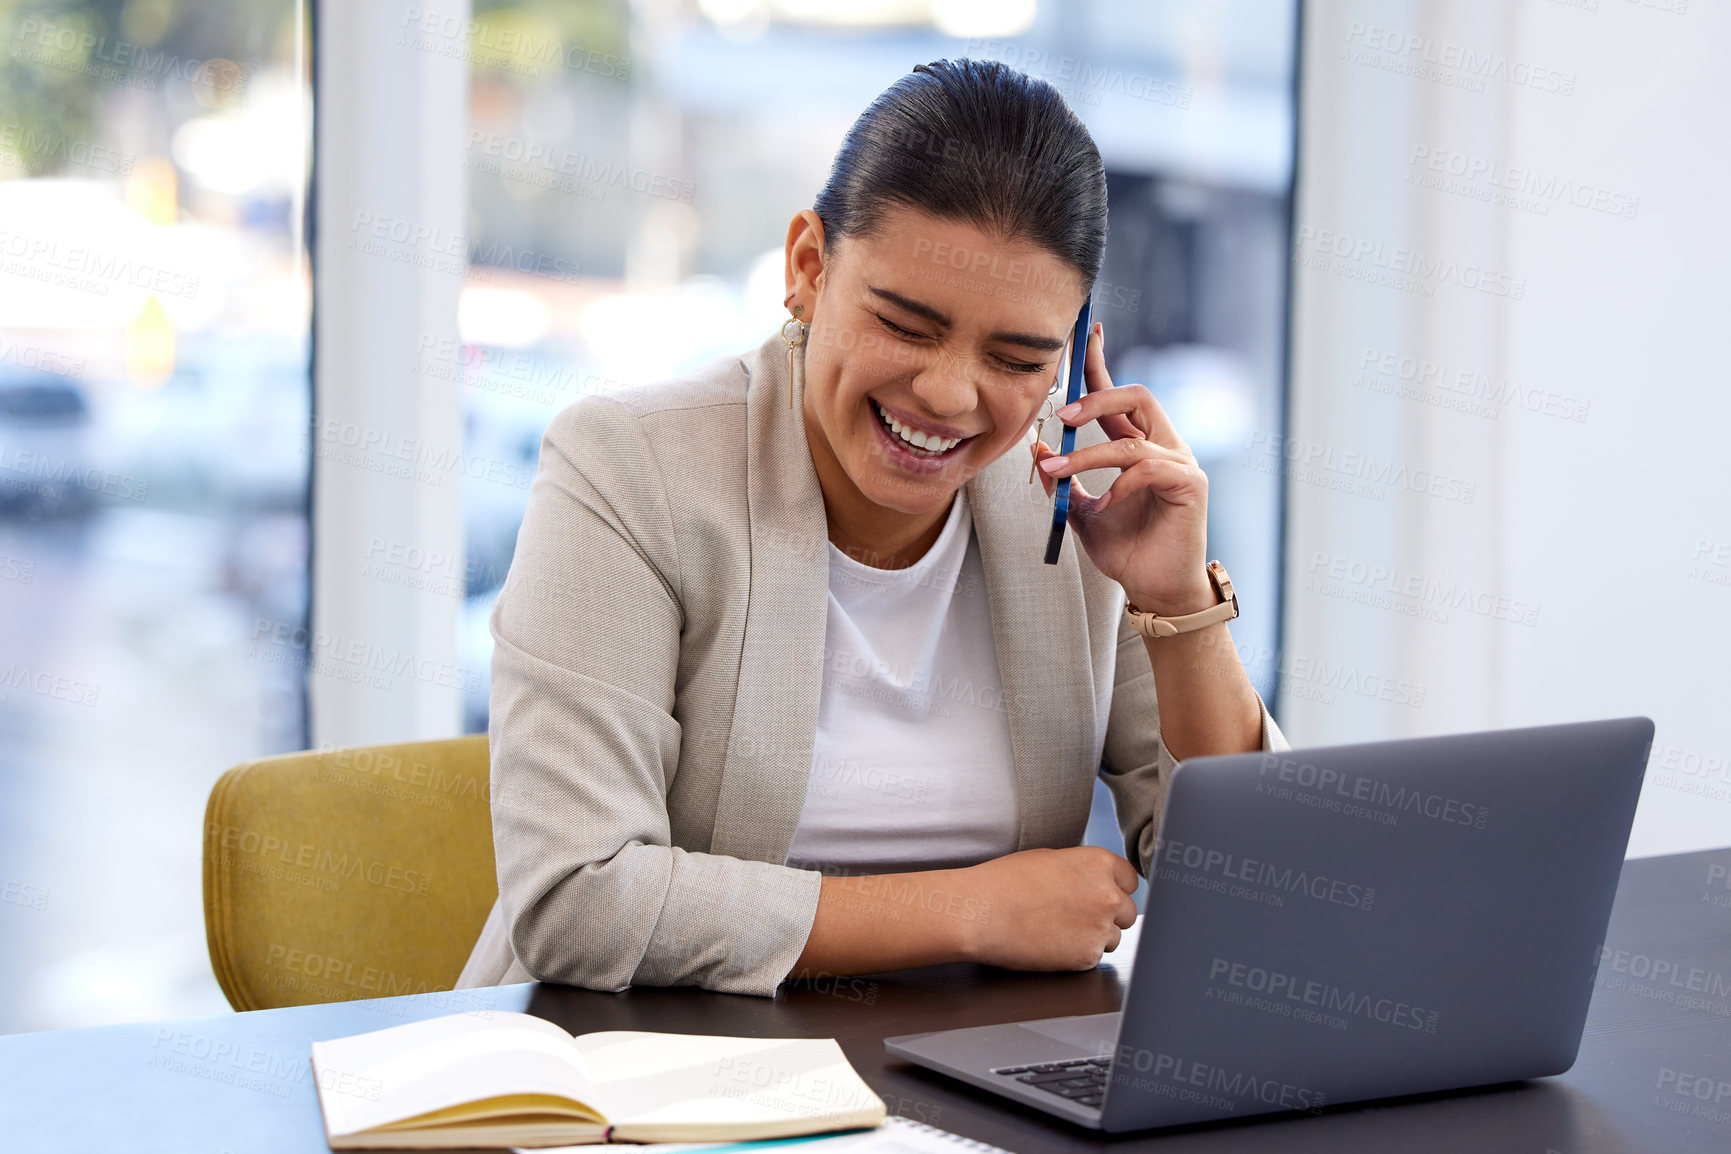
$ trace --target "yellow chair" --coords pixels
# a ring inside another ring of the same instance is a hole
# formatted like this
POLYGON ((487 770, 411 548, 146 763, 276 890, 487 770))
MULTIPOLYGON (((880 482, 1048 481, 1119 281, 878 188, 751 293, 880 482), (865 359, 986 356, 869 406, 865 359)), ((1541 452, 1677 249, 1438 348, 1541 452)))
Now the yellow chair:
POLYGON ((207 939, 213 969, 232 1007, 248 1010, 453 989, 497 893, 489 810, 487 737, 482 735, 441 741, 296 753, 245 763, 226 772, 212 789, 205 817, 203 882, 207 939))

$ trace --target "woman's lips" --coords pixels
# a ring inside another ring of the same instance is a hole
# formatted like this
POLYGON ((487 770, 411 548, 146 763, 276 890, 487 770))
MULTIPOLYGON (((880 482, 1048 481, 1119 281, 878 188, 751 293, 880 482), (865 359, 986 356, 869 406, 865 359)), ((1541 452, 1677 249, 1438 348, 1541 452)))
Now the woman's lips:
POLYGON ((939 472, 975 438, 971 436, 963 439, 949 449, 937 454, 920 453, 907 446, 885 423, 875 402, 868 398, 866 402, 873 426, 887 453, 897 465, 906 471, 927 474, 939 472))

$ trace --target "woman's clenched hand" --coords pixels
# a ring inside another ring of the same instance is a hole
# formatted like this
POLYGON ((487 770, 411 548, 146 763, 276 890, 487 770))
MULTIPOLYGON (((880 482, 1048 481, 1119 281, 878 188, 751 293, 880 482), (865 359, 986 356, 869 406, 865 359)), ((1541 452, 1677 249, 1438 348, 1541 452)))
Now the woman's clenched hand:
POLYGON ((1035 849, 1014 853, 963 870, 967 891, 978 900, 980 915, 969 921, 964 948, 969 960, 1017 970, 1083 970, 1097 965, 1103 953, 1118 947, 1122 930, 1132 925, 1138 913, 1132 896, 1138 886, 1138 874, 1126 859, 1103 848, 1083 846, 1060 849, 1035 849))

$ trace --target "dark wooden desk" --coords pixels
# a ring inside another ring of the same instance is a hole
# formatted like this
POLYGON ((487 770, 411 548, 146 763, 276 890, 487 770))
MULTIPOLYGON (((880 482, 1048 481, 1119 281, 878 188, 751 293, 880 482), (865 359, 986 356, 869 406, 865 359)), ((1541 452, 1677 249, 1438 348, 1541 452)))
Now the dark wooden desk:
POLYGON ((1095 1151, 1400 1152, 1543 1154, 1687 1154, 1731 1149, 1731 854, 1731 849, 1629 862, 1625 868, 1579 1061, 1567 1075, 1542 1081, 1298 1115, 1106 1139, 886 1057, 880 1041, 886 1036, 947 1027, 1116 1009, 1127 973, 1108 967, 1074 975, 1020 975, 962 965, 793 986, 773 1000, 678 989, 605 994, 552 986, 517 986, 240 1014, 219 1018, 0 1037, 0 1147, 8 1151, 162 1151, 177 1154, 260 1154, 325 1151, 307 1059, 309 1042, 466 1009, 527 1009, 574 1032, 626 1028, 749 1035, 834 1036, 893 1112, 1025 1154, 1095 1151))

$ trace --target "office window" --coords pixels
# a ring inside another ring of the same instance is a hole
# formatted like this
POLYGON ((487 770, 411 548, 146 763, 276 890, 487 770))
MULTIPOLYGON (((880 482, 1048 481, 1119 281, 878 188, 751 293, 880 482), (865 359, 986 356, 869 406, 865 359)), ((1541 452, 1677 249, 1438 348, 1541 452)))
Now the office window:
MULTIPOLYGON (((1111 205, 1109 252, 1094 298, 1115 379, 1151 385, 1211 475, 1211 550, 1232 571, 1245 613, 1233 632, 1259 689, 1272 698, 1278 618, 1280 478, 1242 464, 1253 437, 1281 427, 1294 12, 1291 0, 1135 5, 1109 0, 894 0, 723 0, 563 3, 476 3, 468 158, 471 194, 471 265, 459 315, 462 345, 422 371, 462 374, 469 452, 532 464, 546 421, 578 396, 652 381, 756 345, 783 321, 781 251, 789 216, 812 203, 846 128, 879 92, 917 63, 961 55, 999 59, 1054 82, 1095 135, 1108 168, 1111 205)), ((507 569, 527 489, 471 478, 464 493, 467 548, 460 650, 463 668, 485 670, 491 657, 487 617, 507 569)), ((486 727, 485 684, 467 698, 467 728, 486 727)))
POLYGON ((204 952, 199 831, 206 795, 218 774, 235 763, 306 744, 301 669, 272 662, 274 635, 303 627, 307 600, 308 281, 301 240, 310 110, 304 15, 294 0, 62 0, 9 5, 0 23, 0 713, 0 1032, 215 1013, 226 1007, 204 952))

